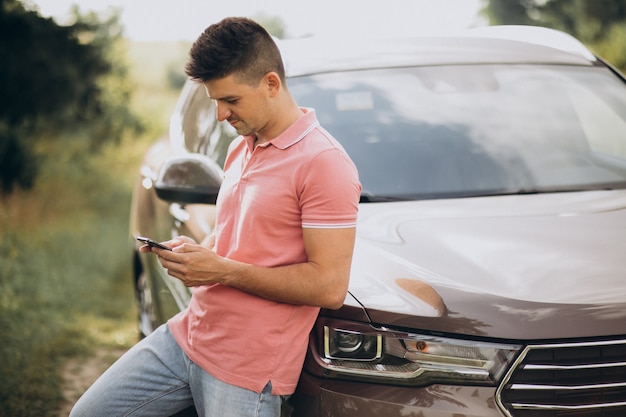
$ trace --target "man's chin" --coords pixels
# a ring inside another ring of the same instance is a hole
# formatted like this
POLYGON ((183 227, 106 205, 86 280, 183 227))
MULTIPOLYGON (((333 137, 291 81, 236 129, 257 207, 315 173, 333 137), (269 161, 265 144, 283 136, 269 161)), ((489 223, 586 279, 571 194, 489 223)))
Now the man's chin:
POLYGON ((240 135, 243 136, 250 136, 255 134, 256 132, 252 129, 246 126, 247 127, 235 127, 236 132, 240 135))

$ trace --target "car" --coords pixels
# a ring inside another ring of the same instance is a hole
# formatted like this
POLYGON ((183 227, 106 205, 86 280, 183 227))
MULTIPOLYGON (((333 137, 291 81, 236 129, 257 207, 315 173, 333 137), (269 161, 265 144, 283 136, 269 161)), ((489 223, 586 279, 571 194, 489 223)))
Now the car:
MULTIPOLYGON (((349 289, 343 307, 337 310, 322 309, 313 330, 297 390, 283 405, 283 416, 314 417, 424 416, 433 417, 505 417, 626 416, 626 80, 621 73, 568 34, 543 27, 493 26, 434 36, 346 40, 315 38, 279 41, 286 67, 289 90, 301 106, 314 108, 322 125, 340 141, 357 166, 363 187, 349 289)), ((169 134, 154 144, 146 154, 133 195, 130 236, 145 235, 161 242, 182 234, 201 240, 212 231, 225 154, 236 133, 229 124, 216 122, 215 106, 201 86, 188 81, 172 116, 169 134)), ((139 254, 137 241, 133 246, 134 280, 140 312, 139 327, 144 335, 187 306, 192 292, 165 272, 153 256, 139 254)))

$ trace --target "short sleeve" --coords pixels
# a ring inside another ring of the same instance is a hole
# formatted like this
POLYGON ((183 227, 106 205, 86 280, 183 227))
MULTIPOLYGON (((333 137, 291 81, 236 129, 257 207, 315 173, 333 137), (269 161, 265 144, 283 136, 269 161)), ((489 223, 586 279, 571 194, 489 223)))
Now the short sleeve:
POLYGON ((306 167, 302 177, 300 200, 302 219, 302 228, 344 228, 355 227, 356 225, 361 188, 356 167, 346 153, 340 148, 331 148, 325 150, 314 157, 306 167))

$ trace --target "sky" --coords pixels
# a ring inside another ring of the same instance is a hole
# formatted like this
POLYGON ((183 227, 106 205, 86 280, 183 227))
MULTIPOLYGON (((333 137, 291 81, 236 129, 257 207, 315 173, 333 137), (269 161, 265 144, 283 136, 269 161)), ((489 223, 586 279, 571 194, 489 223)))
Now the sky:
POLYGON ((287 37, 318 36, 352 36, 367 37, 412 35, 462 29, 467 27, 484 25, 484 20, 478 16, 482 0, 266 0, 21 0, 25 3, 35 5, 43 16, 55 18, 59 24, 68 23, 68 14, 72 4, 77 4, 83 13, 88 11, 105 12, 110 6, 121 9, 121 21, 125 28, 125 36, 135 41, 158 41, 195 40, 207 26, 229 16, 257 17, 261 15, 281 18, 285 24, 287 37))

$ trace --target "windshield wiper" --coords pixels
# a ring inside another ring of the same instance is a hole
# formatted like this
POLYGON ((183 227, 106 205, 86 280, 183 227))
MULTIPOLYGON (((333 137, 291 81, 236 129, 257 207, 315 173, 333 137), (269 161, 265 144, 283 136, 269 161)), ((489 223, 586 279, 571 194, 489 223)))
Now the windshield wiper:
POLYGON ((523 188, 506 190, 501 193, 504 195, 516 195, 537 194, 552 193, 571 192, 588 191, 621 189, 626 188, 626 182, 609 182, 605 183, 583 184, 562 185, 550 187, 523 188))
POLYGON ((529 195, 549 193, 557 193, 601 190, 622 189, 626 188, 626 182, 612 182, 608 183, 586 184, 565 186, 561 185, 557 187, 527 187, 500 189, 460 191, 432 193, 404 194, 398 195, 376 195, 368 193, 361 194, 360 199, 360 203, 395 202, 422 200, 447 199, 460 198, 486 197, 512 195, 529 195))
POLYGON ((404 201, 412 200, 413 198, 394 196, 375 195, 367 194, 361 194, 359 203, 389 202, 404 201))

